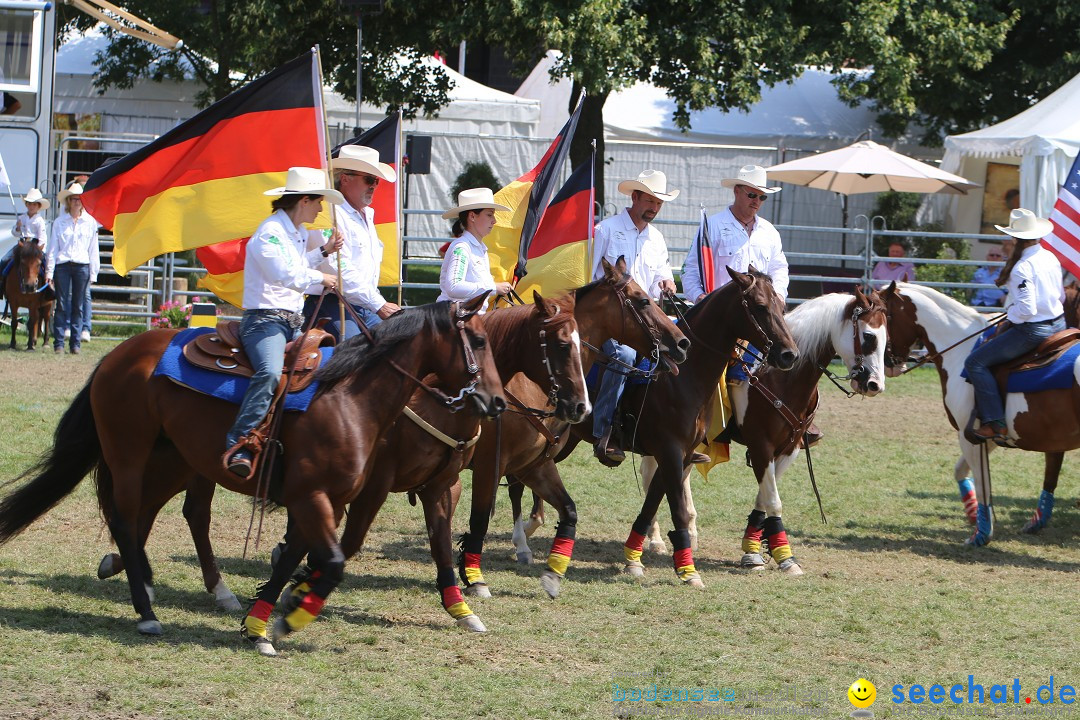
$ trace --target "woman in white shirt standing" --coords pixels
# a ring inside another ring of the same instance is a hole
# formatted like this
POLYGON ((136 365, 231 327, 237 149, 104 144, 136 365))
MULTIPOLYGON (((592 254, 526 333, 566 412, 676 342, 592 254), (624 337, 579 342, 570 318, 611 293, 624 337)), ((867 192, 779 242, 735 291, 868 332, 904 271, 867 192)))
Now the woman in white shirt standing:
POLYGON ((1010 302, 1007 309, 1008 327, 973 350, 964 363, 967 375, 974 388, 977 412, 982 425, 973 432, 981 438, 998 441, 1007 438, 1005 409, 991 368, 1025 354, 1055 333, 1065 329, 1063 301, 1064 297, 1061 266, 1056 256, 1040 244, 1039 240, 1050 233, 1053 227, 1050 221, 1038 217, 1029 210, 1020 208, 1010 211, 1010 226, 995 228, 1019 240, 995 283, 999 286, 1006 285, 1010 302))
POLYGON ((283 370, 285 345, 297 335, 303 321, 304 290, 313 284, 334 288, 336 276, 315 269, 323 259, 341 247, 342 234, 304 229, 304 223, 312 223, 321 211, 324 198, 335 204, 342 204, 344 197, 337 191, 328 187, 326 172, 316 168, 295 167, 288 170, 286 185, 263 193, 277 198, 271 202, 273 213, 263 221, 247 243, 244 271, 243 313, 240 334, 242 345, 255 371, 238 412, 237 418, 227 435, 224 462, 229 471, 245 479, 252 473, 254 457, 249 435, 261 422, 268 411, 283 370))
POLYGON ((493 291, 498 295, 508 295, 512 286, 507 282, 495 282, 491 273, 488 252, 483 240, 495 226, 495 211, 510 211, 508 207, 495 202, 490 188, 474 188, 461 191, 458 196, 458 205, 444 212, 442 218, 447 219, 456 219, 451 233, 456 236, 449 246, 444 257, 440 275, 440 294, 438 300, 465 301, 487 291, 493 291))
POLYGON ((48 244, 46 280, 56 291, 57 303, 53 324, 54 351, 60 354, 63 350, 65 331, 69 332, 70 353, 80 353, 81 341, 80 331, 83 324, 84 299, 90 283, 96 281, 100 265, 100 254, 97 222, 84 211, 81 198, 83 187, 77 183, 58 193, 58 199, 67 211, 53 222, 52 241, 48 244))

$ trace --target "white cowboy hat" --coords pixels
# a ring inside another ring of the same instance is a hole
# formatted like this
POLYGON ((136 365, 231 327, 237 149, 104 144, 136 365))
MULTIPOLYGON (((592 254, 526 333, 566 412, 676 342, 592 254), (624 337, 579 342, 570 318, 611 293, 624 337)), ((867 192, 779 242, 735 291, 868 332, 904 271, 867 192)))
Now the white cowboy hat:
POLYGON ((332 158, 332 170, 353 170, 370 174, 389 182, 396 182, 397 174, 393 167, 385 163, 380 162, 378 151, 370 147, 355 145, 346 145, 340 148, 337 158, 332 158))
POLYGON ((781 191, 781 187, 770 187, 766 186, 767 180, 766 171, 763 167, 755 165, 746 165, 740 168, 735 178, 725 178, 720 182, 723 187, 733 188, 739 185, 743 185, 751 187, 763 193, 770 194, 781 191))
POLYGON ((1022 208, 1017 208, 1010 211, 1010 222, 1008 226, 994 225, 998 230, 1006 234, 1019 239, 1040 239, 1052 232, 1053 226, 1049 220, 1037 217, 1032 211, 1022 208))
POLYGON ((71 196, 81 196, 84 191, 82 185, 78 183, 72 183, 67 189, 63 190, 58 193, 58 202, 62 204, 71 196))
POLYGON ((681 191, 673 189, 669 192, 667 186, 667 179, 664 172, 656 170, 644 170, 635 180, 625 180, 619 183, 618 188, 619 192, 629 196, 636 190, 641 191, 662 201, 668 201, 676 199, 681 191))
POLYGON ((31 188, 22 199, 26 203, 40 203, 42 211, 50 207, 50 201, 42 195, 39 189, 35 188, 31 188))
POLYGON ((473 188, 461 191, 458 195, 458 205, 445 211, 442 215, 442 219, 456 219, 461 212, 472 210, 477 210, 490 208, 499 211, 510 211, 510 208, 494 201, 493 193, 490 188, 473 188))
POLYGON ((289 194, 322 195, 333 204, 340 204, 344 202, 344 198, 341 193, 327 186, 327 177, 325 172, 320 169, 305 167, 293 167, 288 169, 285 186, 266 191, 262 194, 269 196, 280 196, 289 194))

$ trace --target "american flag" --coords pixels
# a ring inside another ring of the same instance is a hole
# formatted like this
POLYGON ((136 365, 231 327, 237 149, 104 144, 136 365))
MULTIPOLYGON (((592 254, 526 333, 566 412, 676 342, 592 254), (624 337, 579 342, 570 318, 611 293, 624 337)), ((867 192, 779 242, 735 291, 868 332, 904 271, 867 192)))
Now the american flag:
POLYGON ((1053 231, 1042 240, 1042 244, 1055 253, 1064 267, 1075 276, 1080 277, 1080 155, 1071 168, 1060 191, 1049 219, 1053 225, 1053 231))

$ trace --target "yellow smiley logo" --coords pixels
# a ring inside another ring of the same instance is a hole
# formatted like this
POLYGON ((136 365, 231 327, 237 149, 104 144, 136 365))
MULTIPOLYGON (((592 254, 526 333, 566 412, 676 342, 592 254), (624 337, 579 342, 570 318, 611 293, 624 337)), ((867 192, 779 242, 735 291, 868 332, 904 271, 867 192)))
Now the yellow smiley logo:
POLYGON ((874 685, 864 678, 859 678, 849 687, 847 695, 849 700, 854 707, 862 709, 867 708, 873 704, 876 698, 876 689, 874 685))

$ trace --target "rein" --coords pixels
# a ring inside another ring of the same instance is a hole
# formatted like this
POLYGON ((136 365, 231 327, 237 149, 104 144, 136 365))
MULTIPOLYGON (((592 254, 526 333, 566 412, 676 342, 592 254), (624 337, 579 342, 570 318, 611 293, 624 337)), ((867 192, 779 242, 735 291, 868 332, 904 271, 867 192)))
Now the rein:
POLYGON ((606 354, 598 347, 584 340, 580 340, 583 346, 594 352, 595 356, 594 362, 604 367, 604 372, 611 372, 629 377, 638 377, 650 382, 656 378, 659 372, 660 362, 660 336, 652 328, 634 305, 632 300, 624 292, 630 280, 626 280, 620 284, 613 285, 613 289, 621 304, 626 306, 639 326, 652 340, 653 348, 649 358, 655 363, 651 370, 645 371, 606 354))
MULTIPOLYGON (((946 352, 985 332, 989 328, 999 325, 1007 320, 1007 314, 1001 313, 983 327, 967 335, 945 348, 925 355, 914 364, 902 370, 899 374, 905 374, 927 363, 938 359, 946 352)), ((906 359, 902 360, 892 352, 891 339, 886 343, 886 366, 891 368, 906 364, 906 359)), ((891 312, 886 316, 891 325, 891 312)))

